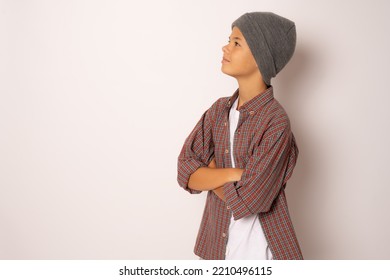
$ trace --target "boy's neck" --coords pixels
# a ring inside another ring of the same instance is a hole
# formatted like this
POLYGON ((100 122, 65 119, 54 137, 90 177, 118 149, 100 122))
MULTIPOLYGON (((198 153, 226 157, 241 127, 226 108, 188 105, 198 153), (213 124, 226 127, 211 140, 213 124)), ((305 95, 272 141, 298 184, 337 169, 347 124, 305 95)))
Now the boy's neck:
POLYGON ((267 86, 261 78, 256 78, 254 79, 237 79, 239 86, 239 99, 238 108, 239 108, 247 102, 249 101, 256 96, 264 92, 267 88, 267 86))

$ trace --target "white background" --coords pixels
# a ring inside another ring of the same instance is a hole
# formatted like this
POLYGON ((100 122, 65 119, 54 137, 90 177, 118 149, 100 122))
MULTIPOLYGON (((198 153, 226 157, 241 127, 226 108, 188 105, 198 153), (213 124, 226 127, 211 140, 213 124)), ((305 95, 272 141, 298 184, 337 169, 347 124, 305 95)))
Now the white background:
POLYGON ((297 167, 287 187, 290 212, 306 259, 390 259, 389 178, 389 88, 389 1, 274 1, 199 1, 121 1, 117 0, 31 1, 0 1, 0 259, 196 259, 192 252, 202 213, 206 194, 191 195, 179 188, 176 179, 177 157, 185 139, 204 111, 219 97, 231 95, 236 88, 235 80, 220 73, 221 49, 230 34, 230 23, 247 11, 272 11, 296 22, 298 39, 296 51, 292 60, 273 82, 276 97, 288 112, 300 151, 297 167))

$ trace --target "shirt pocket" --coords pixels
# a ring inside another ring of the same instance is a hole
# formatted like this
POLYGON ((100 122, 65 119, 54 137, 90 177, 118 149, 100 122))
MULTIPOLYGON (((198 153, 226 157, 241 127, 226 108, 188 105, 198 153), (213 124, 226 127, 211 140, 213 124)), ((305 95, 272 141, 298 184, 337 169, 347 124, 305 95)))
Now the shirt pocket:
POLYGON ((245 168, 250 159, 255 153, 257 148, 261 141, 262 134, 261 127, 257 126, 250 122, 248 125, 243 124, 240 128, 238 128, 235 134, 234 150, 234 154, 236 165, 236 167, 241 168, 245 168))
POLYGON ((237 168, 245 168, 246 165, 250 157, 250 153, 249 148, 251 145, 251 140, 252 136, 249 131, 249 133, 243 133, 238 129, 235 134, 234 144, 233 151, 234 160, 237 168))

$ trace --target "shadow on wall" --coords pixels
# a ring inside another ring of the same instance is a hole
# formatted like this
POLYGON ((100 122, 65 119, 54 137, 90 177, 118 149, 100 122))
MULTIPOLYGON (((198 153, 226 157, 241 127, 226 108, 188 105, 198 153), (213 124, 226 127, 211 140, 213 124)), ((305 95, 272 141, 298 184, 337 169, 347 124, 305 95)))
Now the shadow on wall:
POLYGON ((316 89, 321 83, 321 63, 317 60, 319 57, 313 53, 313 47, 297 46, 294 56, 288 65, 280 73, 275 80, 276 97, 286 109, 290 118, 292 125, 292 129, 296 139, 299 150, 298 162, 293 175, 287 185, 286 191, 290 212, 301 247, 305 259, 326 259, 328 255, 327 251, 332 249, 328 245, 329 241, 326 236, 326 233, 321 225, 322 218, 326 215, 310 197, 316 196, 318 190, 315 181, 321 172, 321 148, 316 143, 310 130, 310 124, 306 121, 308 117, 313 110, 306 110, 310 103, 310 98, 316 94, 316 89))

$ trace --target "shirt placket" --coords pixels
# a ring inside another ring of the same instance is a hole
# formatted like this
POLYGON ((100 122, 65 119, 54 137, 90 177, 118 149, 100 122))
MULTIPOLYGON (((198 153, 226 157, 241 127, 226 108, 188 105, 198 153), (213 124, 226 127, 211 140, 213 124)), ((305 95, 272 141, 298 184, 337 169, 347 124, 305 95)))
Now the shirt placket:
MULTIPOLYGON (((240 114, 236 129, 234 134, 234 138, 232 143, 233 147, 231 147, 230 142, 230 130, 229 115, 231 104, 229 100, 229 107, 224 118, 224 126, 225 130, 224 133, 225 137, 224 146, 225 147, 224 152, 224 164, 225 168, 227 167, 231 168, 233 166, 231 157, 230 153, 230 149, 234 148, 235 143, 237 142, 237 138, 241 133, 241 126, 248 116, 245 109, 240 111, 240 114)), ((224 238, 224 257, 227 253, 227 244, 229 236, 228 235, 229 229, 232 213, 227 205, 227 209, 229 214, 224 224, 222 231, 222 238, 224 238)), ((234 150, 232 150, 233 159, 235 161, 234 150)), ((236 166, 237 168, 237 162, 235 162, 236 166)))
MULTIPOLYGON (((238 142, 238 138, 241 134, 242 128, 243 123, 247 120, 248 117, 245 109, 241 110, 240 109, 239 121, 238 119, 237 127, 234 134, 233 146, 235 146, 238 142)), ((242 162, 238 162, 235 153, 233 149, 233 159, 235 163, 235 167, 240 169, 241 163, 242 162)))
MULTIPOLYGON (((225 137, 224 146, 224 150, 223 163, 225 168, 232 167, 232 164, 230 154, 230 149, 233 147, 230 147, 230 134, 229 113, 229 106, 226 111, 225 113, 224 120, 224 133, 225 137)), ((221 238, 223 238, 223 245, 224 243, 223 252, 223 258, 225 258, 227 251, 227 247, 228 235, 230 223, 231 216, 232 214, 228 207, 227 208, 227 213, 229 214, 224 217, 221 234, 221 238)), ((231 105, 230 102, 229 100, 229 105, 231 105)))

